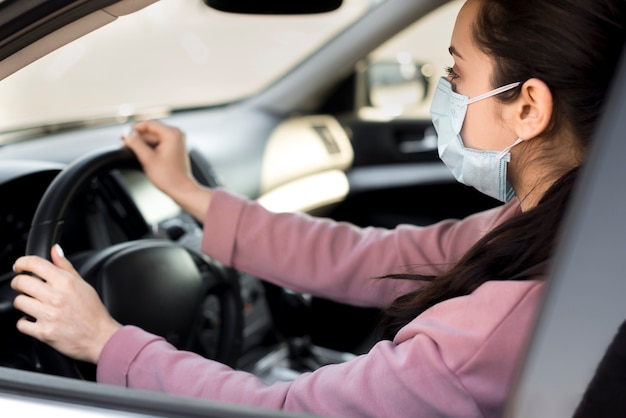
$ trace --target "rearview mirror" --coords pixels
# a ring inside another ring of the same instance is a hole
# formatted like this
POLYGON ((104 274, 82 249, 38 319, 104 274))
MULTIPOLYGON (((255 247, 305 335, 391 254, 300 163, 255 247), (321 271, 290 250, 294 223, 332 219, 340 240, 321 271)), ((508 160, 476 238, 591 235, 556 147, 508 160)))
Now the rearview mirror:
POLYGON ((252 14, 273 14, 277 15, 300 14, 312 14, 329 12, 337 9, 342 5, 342 0, 245 0, 203 0, 208 6, 220 11, 233 13, 252 14))

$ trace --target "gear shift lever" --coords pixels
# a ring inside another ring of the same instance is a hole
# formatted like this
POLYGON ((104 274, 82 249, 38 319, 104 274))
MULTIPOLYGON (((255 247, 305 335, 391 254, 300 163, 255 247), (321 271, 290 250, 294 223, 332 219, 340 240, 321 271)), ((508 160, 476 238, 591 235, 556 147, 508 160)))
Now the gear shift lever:
POLYGON ((295 369, 301 371, 307 371, 314 370, 322 365, 311 350, 311 342, 310 333, 312 317, 311 306, 311 296, 286 289, 282 289, 280 296, 280 310, 283 314, 281 317, 281 324, 280 328, 287 341, 291 366, 295 369))

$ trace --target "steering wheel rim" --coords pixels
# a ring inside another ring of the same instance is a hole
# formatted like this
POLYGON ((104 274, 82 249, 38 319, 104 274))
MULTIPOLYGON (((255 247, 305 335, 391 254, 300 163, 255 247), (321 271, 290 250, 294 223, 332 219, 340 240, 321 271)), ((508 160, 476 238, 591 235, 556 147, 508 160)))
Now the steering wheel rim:
MULTIPOLYGON (((133 252, 147 254, 146 246, 157 249, 165 254, 176 250, 178 259, 184 250, 201 271, 197 273, 206 281, 205 276, 206 270, 210 270, 212 274, 220 276, 217 281, 220 285, 209 289, 216 292, 221 316, 219 338, 214 359, 232 366, 238 357, 243 331, 243 307, 237 274, 234 270, 225 267, 197 251, 171 241, 170 240, 148 240, 130 241, 117 246, 113 246, 102 252, 78 272, 95 287, 107 308, 110 309, 102 293, 102 287, 95 283, 98 279, 89 277, 103 277, 102 269, 115 262, 111 261, 133 252)), ((86 182, 98 175, 112 170, 124 168, 141 170, 141 166, 131 150, 123 147, 96 150, 74 161, 61 171, 50 184, 39 203, 34 215, 26 246, 26 254, 39 256, 50 260, 50 248, 60 240, 67 209, 86 182)), ((81 379, 86 379, 79 363, 57 351, 48 345, 34 339, 35 349, 37 357, 37 368, 46 373, 81 379)), ((189 301, 192 291, 199 289, 195 281, 187 293, 185 301, 189 301)), ((211 293, 202 296, 200 299, 216 295, 211 293)), ((189 266, 187 275, 194 276, 189 266)), ((104 274, 111 281, 115 280, 108 275, 104 274)), ((198 180, 207 183, 206 178, 198 180)), ((176 288, 170 284, 169 289, 176 288)))

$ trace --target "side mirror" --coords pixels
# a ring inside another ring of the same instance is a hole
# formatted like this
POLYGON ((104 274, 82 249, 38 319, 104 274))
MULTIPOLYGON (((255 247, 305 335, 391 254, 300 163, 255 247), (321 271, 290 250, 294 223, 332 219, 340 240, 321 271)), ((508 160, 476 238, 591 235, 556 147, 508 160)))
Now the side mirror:
POLYGON ((409 58, 394 60, 386 60, 370 62, 365 67, 366 105, 376 108, 386 108, 391 106, 401 108, 419 105, 429 98, 431 78, 434 72, 432 64, 416 62, 409 58))
POLYGON ((295 14, 313 14, 329 12, 337 9, 342 5, 342 0, 261 0, 204 0, 204 3, 213 8, 220 11, 233 13, 252 14, 294 15, 295 14))

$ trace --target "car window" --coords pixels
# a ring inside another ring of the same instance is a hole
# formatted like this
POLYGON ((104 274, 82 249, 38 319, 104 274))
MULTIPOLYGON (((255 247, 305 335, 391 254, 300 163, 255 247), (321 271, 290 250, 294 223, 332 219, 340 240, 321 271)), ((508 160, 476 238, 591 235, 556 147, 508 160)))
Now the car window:
POLYGON ((253 94, 279 77, 380 1, 346 0, 342 7, 331 13, 298 16, 242 15, 219 12, 206 6, 202 0, 161 0, 139 12, 126 16, 58 50, 3 80, 0 84, 0 133, 43 124, 67 123, 85 119, 125 118, 130 115, 160 116, 173 109, 224 104, 253 94))
POLYGON ((358 111, 360 115, 367 118, 388 118, 395 117, 418 118, 429 118, 429 107, 434 88, 439 78, 445 74, 445 67, 452 65, 452 59, 448 52, 450 37, 457 13, 465 0, 456 0, 435 10, 406 29, 369 54, 363 66, 369 87, 369 98, 358 111))

